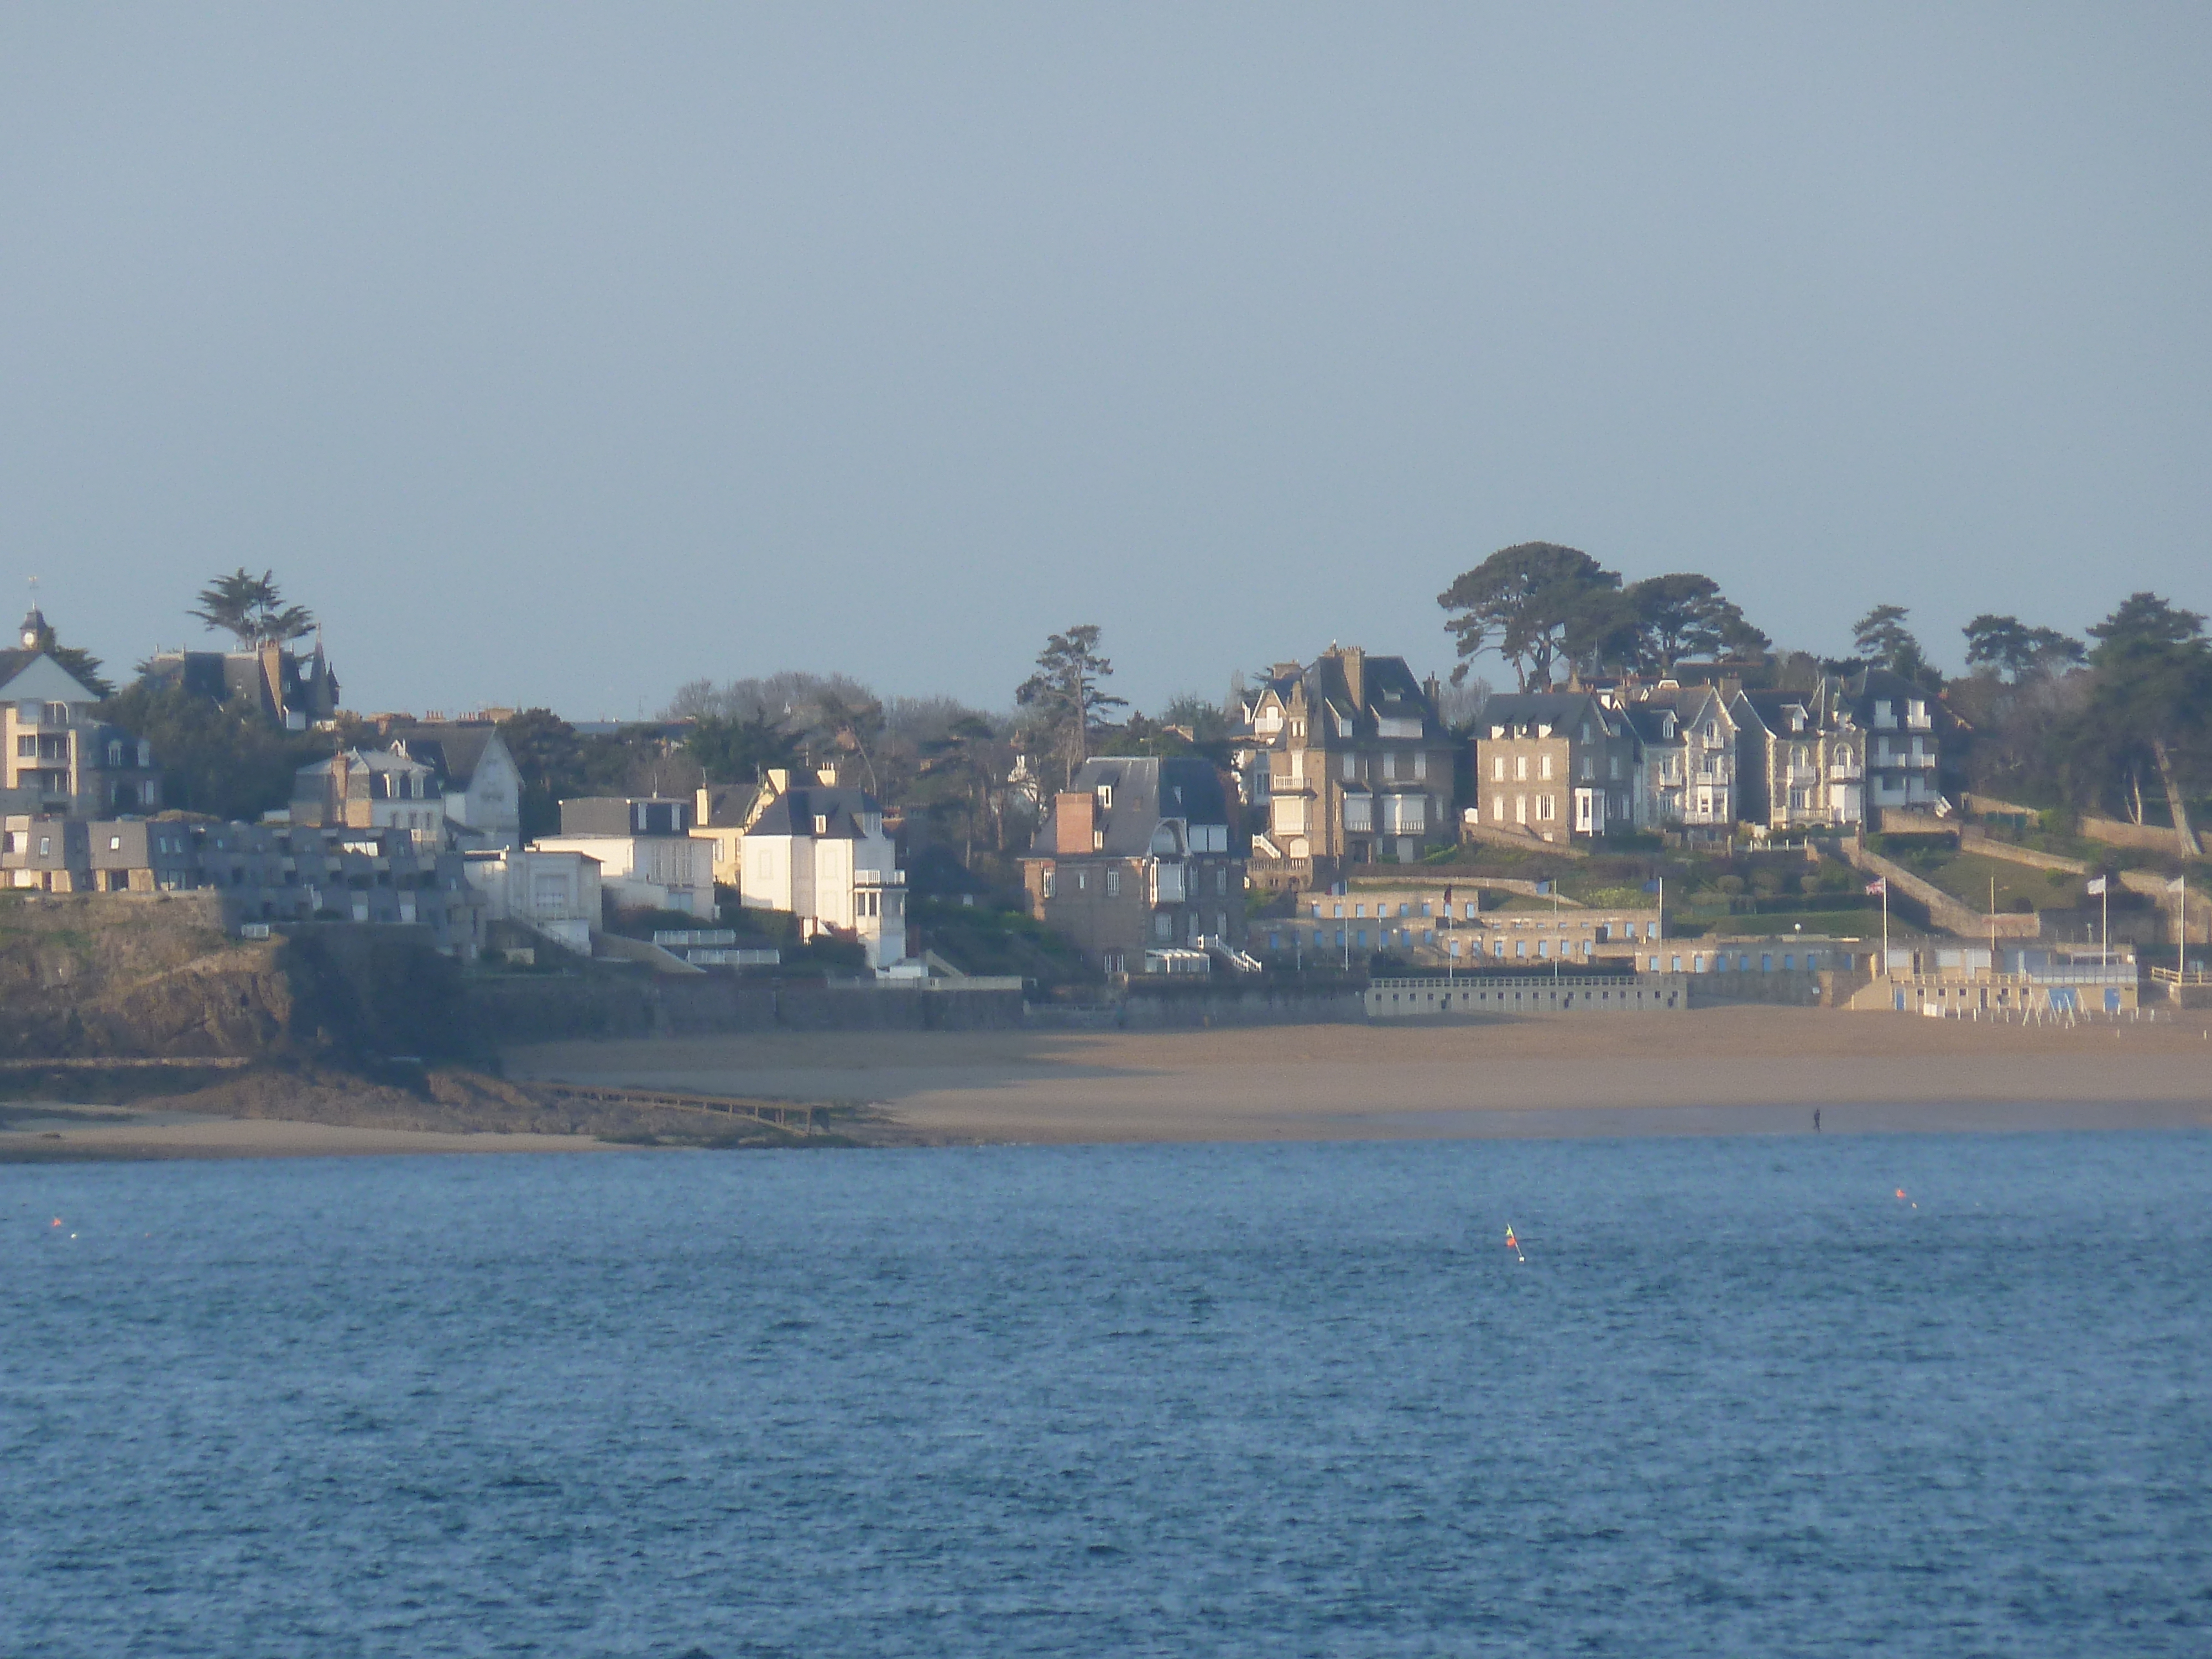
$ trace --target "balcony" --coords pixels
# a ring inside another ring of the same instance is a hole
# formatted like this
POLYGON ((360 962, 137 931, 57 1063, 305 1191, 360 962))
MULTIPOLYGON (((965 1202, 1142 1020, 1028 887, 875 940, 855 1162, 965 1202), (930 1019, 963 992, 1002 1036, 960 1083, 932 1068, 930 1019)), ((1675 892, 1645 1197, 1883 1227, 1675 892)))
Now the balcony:
POLYGON ((1863 768, 1856 762, 1831 763, 1826 773, 1830 781, 1856 781, 1863 779, 1864 775, 1863 768))

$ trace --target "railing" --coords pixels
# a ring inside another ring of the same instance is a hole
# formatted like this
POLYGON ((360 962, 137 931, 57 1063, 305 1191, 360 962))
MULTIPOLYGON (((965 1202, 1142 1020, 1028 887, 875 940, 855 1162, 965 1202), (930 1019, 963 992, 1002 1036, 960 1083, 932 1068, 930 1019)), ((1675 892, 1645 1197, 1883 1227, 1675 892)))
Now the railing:
POLYGON ((2212 970, 2200 969, 2182 970, 2160 967, 2152 967, 2149 976, 2156 982, 2188 987, 2212 986, 2212 970))
POLYGON ((1633 987, 1645 981, 1641 975, 1597 975, 1571 971, 1557 976, 1548 974, 1499 974, 1475 971, 1451 976, 1434 976, 1378 978, 1370 981, 1371 988, 1389 990, 1443 988, 1457 989, 1478 986, 1518 987, 1633 987))
POLYGON ((815 1105, 738 1100, 617 1086, 595 1087, 532 1080, 525 1088, 561 1098, 644 1109, 710 1113, 744 1118, 809 1135, 815 1132, 815 1105))

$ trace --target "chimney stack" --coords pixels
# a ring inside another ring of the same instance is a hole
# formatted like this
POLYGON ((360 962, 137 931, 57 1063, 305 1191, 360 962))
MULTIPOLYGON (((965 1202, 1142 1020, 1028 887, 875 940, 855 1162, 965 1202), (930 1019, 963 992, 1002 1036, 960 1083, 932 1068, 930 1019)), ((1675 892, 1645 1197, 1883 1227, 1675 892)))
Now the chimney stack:
POLYGON ((1062 856, 1088 855, 1095 850, 1096 799, 1091 792, 1069 792, 1056 795, 1054 852, 1062 856))

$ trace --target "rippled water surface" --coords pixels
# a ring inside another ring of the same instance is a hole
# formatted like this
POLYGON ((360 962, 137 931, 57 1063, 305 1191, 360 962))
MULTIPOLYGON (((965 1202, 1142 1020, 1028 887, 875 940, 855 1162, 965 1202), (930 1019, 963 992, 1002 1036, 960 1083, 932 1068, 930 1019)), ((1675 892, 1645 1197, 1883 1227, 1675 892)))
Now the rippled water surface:
POLYGON ((50 1655, 1669 1654, 2201 1655, 2212 1650, 2212 1137, 2060 1135, 454 1158, 11 1167, 0 1181, 0 1653, 50 1655))

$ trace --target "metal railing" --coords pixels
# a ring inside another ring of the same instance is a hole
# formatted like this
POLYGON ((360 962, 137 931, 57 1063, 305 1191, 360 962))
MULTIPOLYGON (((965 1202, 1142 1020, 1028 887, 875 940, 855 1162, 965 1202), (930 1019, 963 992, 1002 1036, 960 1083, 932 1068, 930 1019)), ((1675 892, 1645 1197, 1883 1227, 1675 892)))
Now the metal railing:
POLYGON ((2183 970, 2161 967, 2153 967, 2149 971, 2154 982, 2192 987, 2212 985, 2212 970, 2202 969, 2183 970))

